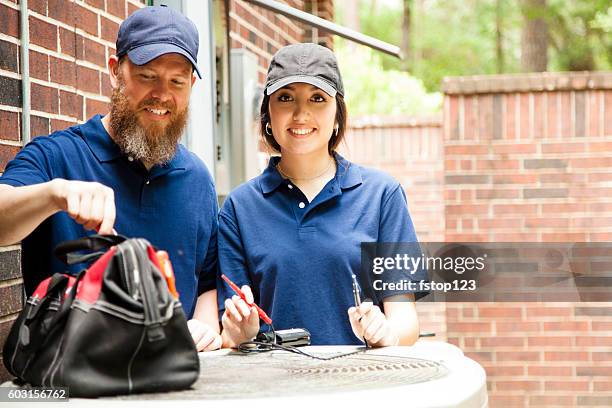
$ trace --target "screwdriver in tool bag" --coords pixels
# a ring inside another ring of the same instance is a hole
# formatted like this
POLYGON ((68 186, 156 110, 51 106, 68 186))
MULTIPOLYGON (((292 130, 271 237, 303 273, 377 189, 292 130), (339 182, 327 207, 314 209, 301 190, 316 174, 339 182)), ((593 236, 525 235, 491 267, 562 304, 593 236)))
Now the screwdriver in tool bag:
POLYGON ((175 278, 169 256, 167 252, 159 249, 156 253, 156 256, 161 269, 162 274, 164 277, 168 286, 170 292, 176 300, 179 296, 176 287, 175 278))

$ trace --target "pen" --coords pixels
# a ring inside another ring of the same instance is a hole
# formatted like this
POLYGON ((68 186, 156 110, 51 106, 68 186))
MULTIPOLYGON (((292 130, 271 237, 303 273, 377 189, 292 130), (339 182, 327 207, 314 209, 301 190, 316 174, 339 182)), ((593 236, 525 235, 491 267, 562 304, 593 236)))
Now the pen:
POLYGON ((221 276, 224 281, 228 284, 241 299, 246 302, 249 307, 255 307, 257 311, 259 316, 265 323, 270 324, 273 322, 268 315, 257 305, 254 303, 249 303, 246 299, 245 295, 240 288, 227 277, 223 273, 221 276))
POLYGON ((357 282, 356 277, 353 273, 352 275, 352 285, 354 300, 355 307, 359 307, 361 304, 360 296, 359 291, 359 287, 357 282))
MULTIPOLYGON (((356 277, 353 273, 352 276, 352 285, 354 300, 355 308, 358 308, 361 304, 361 300, 360 296, 359 287, 356 277)), ((363 341, 364 341, 366 347, 369 348, 368 342, 367 342, 364 337, 363 341)), ((362 317, 358 320, 361 321, 362 317)))

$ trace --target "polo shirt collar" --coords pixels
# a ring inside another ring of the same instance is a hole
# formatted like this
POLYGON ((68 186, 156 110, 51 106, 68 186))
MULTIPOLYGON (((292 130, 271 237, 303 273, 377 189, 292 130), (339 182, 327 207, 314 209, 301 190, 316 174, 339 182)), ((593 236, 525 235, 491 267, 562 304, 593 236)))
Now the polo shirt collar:
POLYGON ((362 176, 359 167, 345 159, 339 153, 334 153, 337 163, 337 168, 336 177, 338 180, 341 189, 348 189, 356 186, 362 184, 362 176))
POLYGON ((276 168, 277 163, 282 159, 278 156, 274 156, 270 158, 269 163, 267 167, 262 174, 260 178, 260 187, 263 194, 268 194, 276 189, 280 186, 284 179, 279 173, 276 168))
POLYGON ((96 115, 81 126, 82 137, 89 147, 98 161, 103 162, 111 161, 121 156, 122 153, 118 145, 113 141, 101 122, 102 116, 100 115, 96 115))
MULTIPOLYGON (((335 177, 337 180, 341 189, 346 189, 354 187, 362 183, 362 176, 358 166, 354 165, 337 153, 334 154, 337 164, 337 168, 335 177)), ((268 166, 261 175, 259 183, 263 194, 268 194, 277 189, 282 183, 284 179, 277 170, 276 167, 281 158, 278 156, 274 156, 270 158, 268 166)))
MULTIPOLYGON (((120 157, 124 154, 119 147, 112 139, 102 124, 102 116, 98 114, 81 126, 81 131, 83 138, 99 162, 110 162, 120 157)), ((169 170, 174 169, 179 170, 185 170, 187 157, 186 150, 178 146, 175 155, 171 161, 161 166, 155 166, 152 168, 159 167, 169 170)))

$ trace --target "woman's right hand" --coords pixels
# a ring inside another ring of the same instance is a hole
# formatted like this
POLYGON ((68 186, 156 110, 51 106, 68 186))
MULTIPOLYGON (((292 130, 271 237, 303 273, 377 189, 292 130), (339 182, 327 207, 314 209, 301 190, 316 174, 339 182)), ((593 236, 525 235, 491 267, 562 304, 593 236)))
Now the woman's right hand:
MULTIPOLYGON (((258 312, 255 307, 249 307, 246 302, 236 295, 229 299, 225 299, 225 311, 222 317, 222 323, 223 329, 222 333, 223 345, 225 347, 237 348, 240 343, 252 340, 257 334, 260 328, 258 312)), ((245 296, 248 302, 252 304, 254 300, 252 292, 249 286, 245 285, 241 289, 245 296)))

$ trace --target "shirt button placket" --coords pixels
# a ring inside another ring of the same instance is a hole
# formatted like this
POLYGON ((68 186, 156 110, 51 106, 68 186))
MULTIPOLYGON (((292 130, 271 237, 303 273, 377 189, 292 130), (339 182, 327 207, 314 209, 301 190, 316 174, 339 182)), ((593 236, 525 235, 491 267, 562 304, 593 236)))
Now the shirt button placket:
POLYGON ((298 206, 300 209, 304 209, 305 208, 305 204, 304 202, 300 202, 298 205, 298 206))

